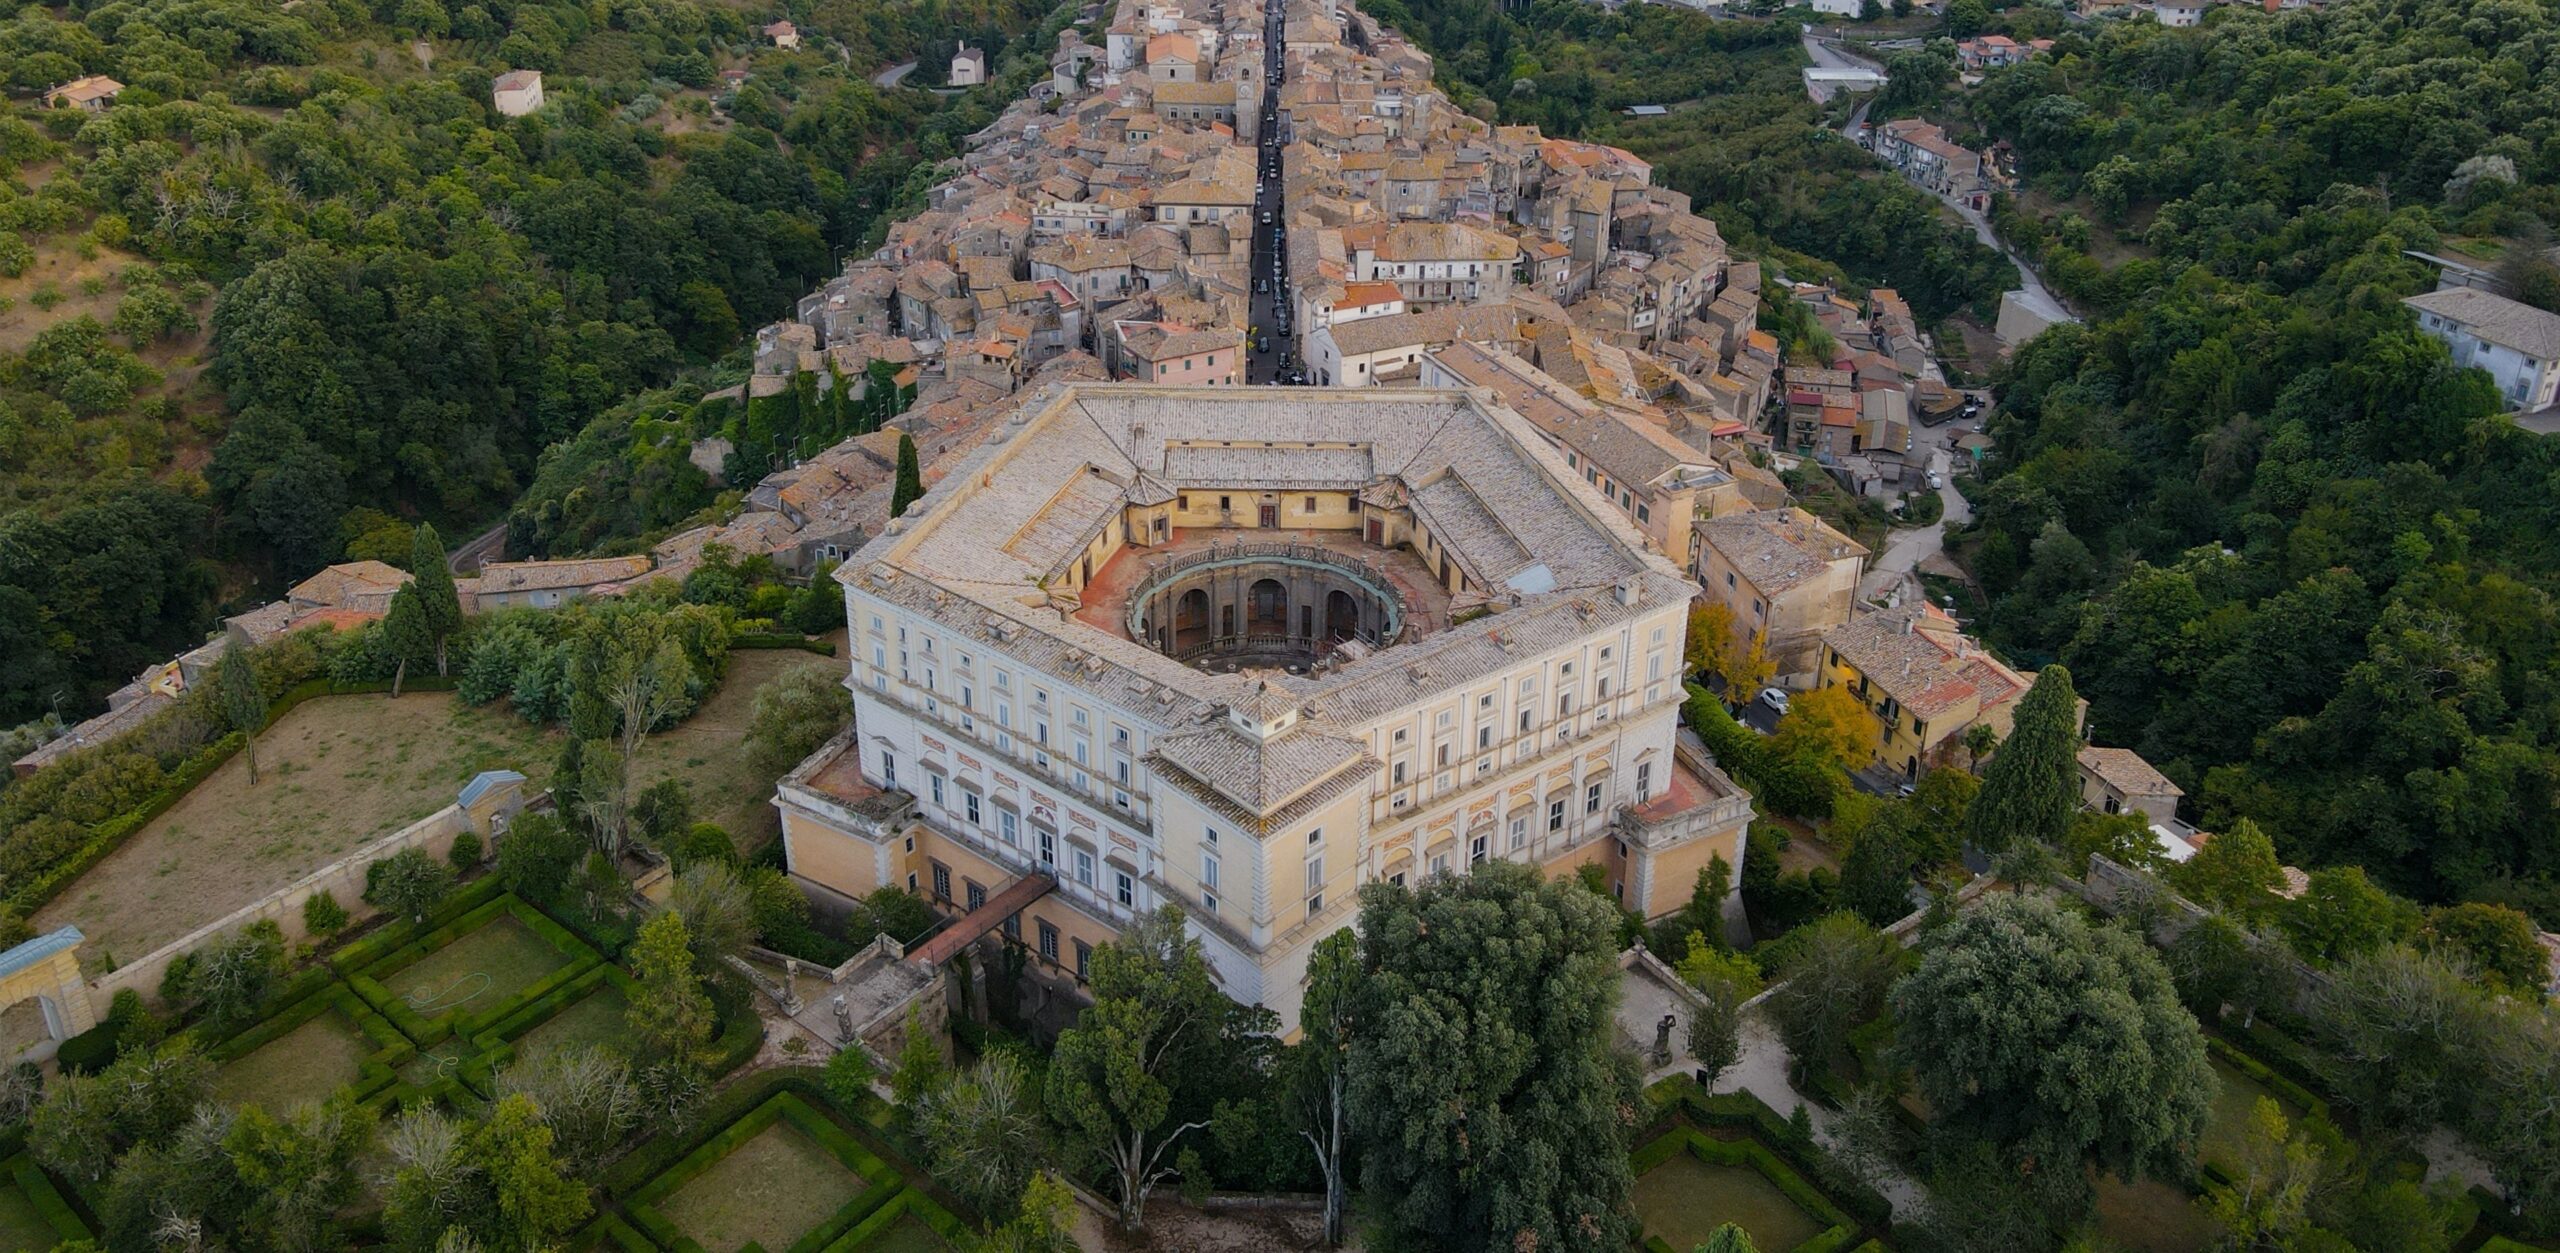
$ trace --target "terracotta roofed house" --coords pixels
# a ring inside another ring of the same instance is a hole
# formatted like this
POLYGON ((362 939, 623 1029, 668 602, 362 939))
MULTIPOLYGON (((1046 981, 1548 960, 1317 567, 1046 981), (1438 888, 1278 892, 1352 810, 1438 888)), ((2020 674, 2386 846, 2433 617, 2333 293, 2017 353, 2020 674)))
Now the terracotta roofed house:
POLYGON ((542 108, 545 102, 542 74, 535 70, 512 70, 497 76, 492 85, 494 106, 501 115, 511 117, 525 116, 542 108))
POLYGON ((2183 791, 2132 749, 2092 746, 2083 747, 2077 755, 2082 801, 2087 808, 2109 814, 2140 812, 2156 822, 2171 822, 2183 791))
POLYGON ((104 111, 124 88, 124 84, 108 76, 94 75, 80 78, 48 90, 44 97, 47 106, 53 108, 72 107, 95 113, 104 111))
POLYGON ((652 559, 646 556, 492 563, 483 566, 477 595, 482 610, 523 606, 551 609, 582 597, 602 587, 638 577, 651 569, 652 559))
POLYGON ((1960 631, 1952 617, 1925 601, 1863 615, 1824 634, 1819 686, 1845 688, 1876 715, 1880 726, 1877 763, 1913 779, 1926 768, 1947 764, 1961 747, 1965 730, 1980 722, 2005 738, 2018 700, 2031 683, 1960 631))
POLYGON ((1815 672, 1823 633, 1849 622, 1868 550, 1806 510, 1792 506, 1697 520, 1694 525, 1700 539, 1695 569, 1707 596, 1730 609, 1738 628, 1766 633, 1766 652, 1781 679, 1815 672))

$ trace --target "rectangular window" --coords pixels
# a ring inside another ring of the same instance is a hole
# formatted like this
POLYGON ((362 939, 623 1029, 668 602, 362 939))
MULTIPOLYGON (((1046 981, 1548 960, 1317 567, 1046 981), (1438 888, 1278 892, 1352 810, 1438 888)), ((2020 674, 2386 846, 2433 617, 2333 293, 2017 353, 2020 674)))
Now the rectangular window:
POLYGON ((998 826, 1001 839, 1008 845, 1018 844, 1018 815, 1010 809, 998 809, 998 826))
POLYGON ((971 826, 983 826, 981 814, 981 799, 978 793, 963 788, 963 803, 965 818, 971 826))
POLYGON ((1043 830, 1038 832, 1037 842, 1038 848, 1038 861, 1044 866, 1055 866, 1055 835, 1049 831, 1043 830))
POLYGON ((950 882, 950 872, 946 866, 937 863, 932 866, 933 895, 936 899, 947 902, 951 899, 950 882))
POLYGON ((1217 911, 1220 866, 1216 857, 1204 855, 1202 861, 1201 886, 1201 900, 1205 911, 1213 913, 1217 911))
POLYGON ((968 910, 973 912, 983 907, 986 903, 987 893, 983 886, 974 882, 965 882, 965 898, 968 910))
POLYGON ((1638 763, 1636 775, 1636 799, 1638 804, 1642 804, 1650 799, 1652 762, 1638 763))
POLYGON ((1095 860, 1092 852, 1077 848, 1074 852, 1075 878, 1078 883, 1090 887, 1095 884, 1095 860))
POLYGON ((1489 837, 1478 835, 1471 841, 1471 864, 1480 864, 1486 861, 1489 853, 1489 837))
POLYGON ((1078 980, 1082 981, 1088 978, 1092 946, 1082 940, 1074 941, 1075 973, 1078 980))
POLYGON ((928 775, 930 797, 933 805, 938 808, 945 806, 945 782, 942 776, 934 774, 928 775))
POLYGON ((1567 802, 1562 796, 1550 801, 1548 817, 1548 828, 1550 832, 1562 831, 1566 818, 1567 802))
POLYGON ((1586 815, 1600 813, 1604 792, 1604 783, 1593 782, 1586 788, 1586 815))
POLYGON ((1510 850, 1517 851, 1523 849, 1527 841, 1529 822, 1528 814, 1524 813, 1513 817, 1510 822, 1510 850))
POLYGON ((1059 933, 1053 924, 1044 920, 1037 924, 1038 951, 1041 957, 1053 963, 1057 961, 1059 954, 1059 933))

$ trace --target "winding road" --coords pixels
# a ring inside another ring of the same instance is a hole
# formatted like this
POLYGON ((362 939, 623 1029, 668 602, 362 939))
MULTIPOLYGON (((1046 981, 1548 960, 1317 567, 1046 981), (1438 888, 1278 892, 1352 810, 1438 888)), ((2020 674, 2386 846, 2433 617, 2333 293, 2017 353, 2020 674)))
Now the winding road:
MULTIPOLYGON (((2021 300, 2034 311, 2051 320, 2079 320, 2045 284, 2029 262, 1998 238, 1985 214, 1950 196, 1933 192, 1970 227, 1980 243, 2005 255, 2020 272, 2021 300)), ((1883 72, 1883 65, 1852 52, 1807 30, 1800 39, 1815 67, 1838 69, 1865 69, 1883 72)), ((1857 143, 1866 129, 1866 118, 1874 97, 1863 98, 1838 129, 1846 137, 1857 143)), ((1807 83, 1808 93, 1817 104, 1826 103, 1831 93, 1825 86, 1807 83)))

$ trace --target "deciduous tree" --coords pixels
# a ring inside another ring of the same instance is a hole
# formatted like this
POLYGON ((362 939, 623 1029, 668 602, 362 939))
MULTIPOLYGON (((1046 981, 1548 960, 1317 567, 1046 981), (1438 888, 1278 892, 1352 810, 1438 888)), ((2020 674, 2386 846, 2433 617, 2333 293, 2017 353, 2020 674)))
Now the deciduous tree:
POLYGON ((2270 840, 2256 824, 2243 817, 2205 842, 2193 857, 2166 872, 2172 885, 2197 902, 2251 918, 2261 918, 2278 900, 2276 894, 2283 885, 2282 867, 2270 840))
POLYGON ((1328 1246, 1342 1243, 1347 1194, 1346 1161, 1349 1128, 1350 1052, 1359 1030, 1358 1011, 1364 975, 1355 932, 1344 928, 1318 941, 1309 961, 1307 988, 1300 1014, 1301 1040, 1286 1053, 1289 1108, 1298 1132, 1311 1148, 1325 1186, 1325 1239, 1328 1246))
POLYGON ((1882 729, 1876 718, 1843 686, 1827 686, 1794 695, 1779 722, 1771 745, 1776 753, 1793 759, 1814 761, 1844 770, 1855 770, 1874 760, 1882 729))
POLYGON ((2066 1222, 2083 1214, 2092 1200, 2084 1169, 2183 1178, 2217 1086, 2196 1021, 2178 1002, 2166 968, 2141 942, 2117 927, 2092 925, 2047 897, 2011 896, 1986 900, 1936 931, 1916 970, 1895 987, 1890 1001, 1900 1025, 1894 1055, 1910 1068, 1940 1132, 1987 1141, 2011 1167, 2031 1173, 2049 1211, 2066 1222))
POLYGON ((690 947, 690 936, 682 918, 670 910, 652 914, 639 930, 630 956, 635 980, 626 1019, 645 1069, 656 1073, 647 1080, 656 1094, 692 1091, 709 1060, 714 1021, 712 1006, 703 988, 690 947))
POLYGON ((1494 861, 1460 877, 1435 877, 1417 889, 1376 881, 1362 888, 1361 943, 1369 977, 1351 1058, 1351 1108, 1361 1143, 1364 1186, 1390 1232, 1437 1248, 1502 1253, 1525 1248, 1616 1253, 1632 1238, 1625 1145, 1637 1105, 1634 1066, 1612 1043, 1617 921, 1609 904, 1572 884, 1546 881, 1534 867, 1494 861))
POLYGON ((999 1049, 925 1093, 915 1112, 915 1127, 934 1177, 990 1219, 1005 1219, 1030 1183, 1045 1153, 1045 1130, 1029 1070, 1015 1053, 999 1049))
POLYGON ((1188 936, 1180 910, 1170 906, 1143 917, 1092 956, 1089 985, 1094 998, 1050 1054, 1045 1104, 1071 1147, 1108 1169, 1123 1226, 1141 1228, 1147 1196, 1173 1172, 1173 1154, 1188 1133, 1209 1126, 1210 1112, 1195 1095, 1202 1087, 1223 1082, 1221 1071, 1239 1065, 1254 1035, 1267 1041, 1271 1015, 1230 1002, 1211 979, 1197 940, 1188 936))
POLYGON ((2415 906, 2372 883, 2359 866, 2337 866, 2311 871, 2304 891, 2281 906, 2276 917, 2298 953, 2315 963, 2326 964, 2376 952, 2386 945, 2415 937, 2420 917, 2415 906))
POLYGON ((1740 1058, 1741 1006, 1763 987, 1756 966, 1749 958, 1704 944, 1693 932, 1687 952, 1674 968, 1676 973, 1699 993, 1702 1003, 1691 1008, 1686 1034, 1687 1051, 1702 1073, 1702 1083, 1709 1087, 1740 1058))
POLYGON ((414 846, 400 851, 368 867, 368 900, 391 912, 420 923, 450 893, 454 882, 453 869, 414 846))
POLYGON ((1828 1067, 1846 1048, 1851 1031, 1880 1012, 1895 969, 1895 943, 1854 913, 1834 912, 1787 936, 1790 948, 1771 975, 1774 990, 1761 1004, 1790 1054, 1799 1076, 1828 1067))

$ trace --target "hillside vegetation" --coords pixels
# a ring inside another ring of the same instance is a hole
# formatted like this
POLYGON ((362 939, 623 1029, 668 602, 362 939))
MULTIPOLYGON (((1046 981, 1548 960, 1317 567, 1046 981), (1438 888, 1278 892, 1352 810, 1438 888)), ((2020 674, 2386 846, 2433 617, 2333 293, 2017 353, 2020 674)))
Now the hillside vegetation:
POLYGON ((197 641, 216 616, 346 553, 398 552, 408 523, 427 518, 463 534, 500 516, 534 474, 537 453, 636 393, 724 355, 919 198, 932 171, 1020 85, 1002 82, 955 100, 873 88, 871 72, 953 32, 1017 33, 1035 54, 1063 23, 1034 0, 800 5, 804 50, 781 53, 755 33, 786 10, 667 0, 589 4, 203 0, 117 0, 67 8, 29 7, 0 23, 0 301, 0 577, 0 727, 51 710, 76 718, 141 666, 197 641), (128 84, 104 114, 43 110, 34 95, 48 84, 94 72, 128 84), (512 67, 546 71, 547 109, 503 119, 490 107, 490 78, 512 67), (733 92, 718 77, 725 67, 752 72, 733 92))
MULTIPOLYGON (((2255 818, 2290 860, 2361 863, 2400 888, 2434 899, 2475 896, 2528 902, 2545 927, 2560 924, 2560 840, 2553 809, 2560 770, 2559 449, 2506 421, 2485 375, 2456 370, 2398 300, 2433 286, 2432 271, 2403 250, 2441 251, 2454 233, 2543 239, 2560 211, 2560 29, 2550 8, 2497 0, 2351 1, 2274 17, 2229 8, 2189 32, 2113 24, 2037 63, 1992 75, 1970 108, 2020 150, 2032 185, 2056 201, 2084 196, 2104 215, 2134 222, 2154 255, 2105 271, 2064 243, 2047 249, 2058 284, 2107 311, 2090 326, 2057 328, 2034 341, 2003 372, 1990 481, 1964 545, 1993 602, 1985 625, 1995 642, 2029 658, 2060 657, 2080 680, 2097 738, 2137 748, 2185 787, 2209 829, 2255 818)), ((2526 293, 2548 290, 2525 266, 2526 293)))

